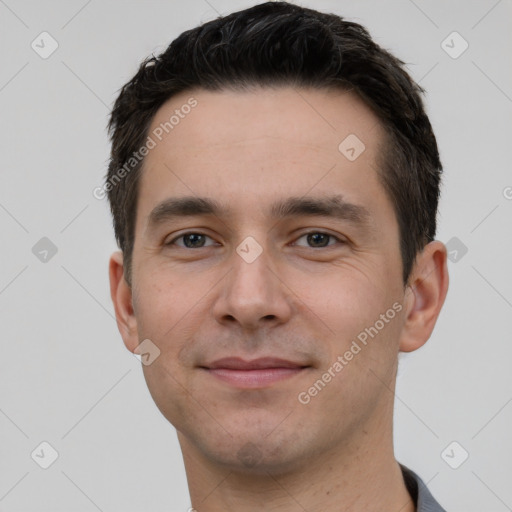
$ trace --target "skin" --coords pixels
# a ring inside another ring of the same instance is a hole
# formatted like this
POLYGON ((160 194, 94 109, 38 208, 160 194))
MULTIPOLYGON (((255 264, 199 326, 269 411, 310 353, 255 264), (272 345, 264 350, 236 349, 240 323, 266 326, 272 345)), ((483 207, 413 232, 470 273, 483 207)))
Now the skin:
POLYGON ((439 241, 431 242, 419 253, 407 287, 403 285, 398 224, 390 201, 376 174, 376 160, 385 132, 375 115, 353 93, 284 88, 241 92, 193 90, 173 97, 156 112, 150 131, 166 120, 193 95, 199 103, 147 156, 139 190, 133 258, 132 289, 124 281, 122 252, 115 252, 110 259, 110 287, 119 329, 127 349, 133 352, 141 341, 149 338, 161 351, 159 358, 142 369, 152 396, 163 415, 176 427, 184 459, 192 505, 198 512, 274 510, 283 511, 415 511, 393 451, 392 422, 398 351, 415 351, 429 339, 448 291, 447 248, 439 241), (311 366, 294 376, 261 389, 241 390, 217 379, 199 366, 220 357, 237 356, 248 359, 271 355, 311 366), (364 206, 370 213, 367 229, 330 217, 297 216, 277 221, 269 217, 270 203, 293 196, 324 197, 335 193, 352 203, 364 206), (170 220, 152 228, 148 221, 151 210, 164 199, 189 195, 214 198, 233 209, 228 216, 203 215, 170 220), (298 394, 309 389, 350 347, 357 335, 376 322, 396 302, 403 307, 307 405, 297 401, 298 394), (337 148, 349 134, 355 134, 365 143, 366 150, 352 163, 337 148), (257 240, 263 252, 249 264, 235 250, 248 235, 257 240), (167 246, 163 245, 190 231, 207 235, 203 246, 188 248, 182 238, 167 246), (318 247, 304 234, 311 231, 333 235, 326 247, 318 247))

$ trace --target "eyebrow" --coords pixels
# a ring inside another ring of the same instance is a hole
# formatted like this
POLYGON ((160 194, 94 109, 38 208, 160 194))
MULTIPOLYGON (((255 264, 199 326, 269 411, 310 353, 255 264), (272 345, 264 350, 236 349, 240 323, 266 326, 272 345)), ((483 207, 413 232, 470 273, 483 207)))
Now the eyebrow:
MULTIPOLYGON (((290 197, 273 203, 270 208, 270 218, 277 220, 282 220, 290 217, 301 216, 315 216, 328 217, 346 221, 359 227, 370 229, 372 225, 372 218, 368 209, 363 206, 346 202, 340 194, 324 197, 314 197, 310 196, 296 197, 290 197)), ((231 210, 226 206, 211 198, 191 196, 184 196, 165 199, 152 210, 148 219, 148 229, 152 229, 165 222, 169 222, 178 218, 209 215, 221 218, 230 216, 231 210)))

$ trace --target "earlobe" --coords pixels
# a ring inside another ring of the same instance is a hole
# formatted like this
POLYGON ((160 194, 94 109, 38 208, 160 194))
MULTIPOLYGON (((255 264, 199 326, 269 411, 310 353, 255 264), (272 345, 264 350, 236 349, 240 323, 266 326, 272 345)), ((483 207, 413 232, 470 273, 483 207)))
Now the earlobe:
POLYGON ((430 337, 445 300, 448 288, 447 251, 443 243, 439 241, 433 241, 426 245, 422 252, 418 255, 411 275, 410 286, 406 289, 404 302, 406 303, 404 324, 400 338, 399 349, 403 352, 411 352, 423 346, 430 337))
POLYGON ((132 291, 125 279, 124 274, 123 255, 120 250, 112 254, 109 263, 109 269, 110 291, 115 311, 117 325, 126 347, 133 353, 138 344, 138 335, 137 324, 134 312, 132 298, 132 291))

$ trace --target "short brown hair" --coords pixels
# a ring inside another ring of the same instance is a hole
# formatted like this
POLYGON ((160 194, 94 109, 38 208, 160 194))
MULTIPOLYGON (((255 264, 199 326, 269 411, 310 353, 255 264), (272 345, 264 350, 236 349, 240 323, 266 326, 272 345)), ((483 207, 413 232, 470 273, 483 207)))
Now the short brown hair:
POLYGON ((354 91, 377 115, 386 129, 387 140, 382 149, 378 171, 379 177, 394 207, 399 227, 404 286, 408 279, 417 254, 430 241, 434 240, 442 169, 435 137, 421 98, 422 88, 415 83, 404 68, 404 63, 374 42, 366 29, 337 15, 324 13, 284 2, 267 2, 216 19, 181 34, 160 55, 147 57, 131 80, 123 86, 112 111, 108 126, 112 144, 111 156, 106 179, 116 238, 125 258, 125 278, 130 285, 138 188, 143 160, 137 160, 124 178, 113 182, 116 174, 144 144, 153 118, 159 108, 170 98, 180 92, 200 88, 212 91, 225 89, 244 90, 253 85, 307 87, 320 89, 335 88, 354 91))

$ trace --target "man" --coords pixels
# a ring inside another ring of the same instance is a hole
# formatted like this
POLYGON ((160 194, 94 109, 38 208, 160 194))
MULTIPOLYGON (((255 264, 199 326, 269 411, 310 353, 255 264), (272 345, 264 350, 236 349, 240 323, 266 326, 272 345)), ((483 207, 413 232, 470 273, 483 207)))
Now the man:
POLYGON ((446 247, 435 238, 441 168, 436 141, 420 97, 421 89, 411 80, 400 61, 374 43, 364 28, 335 16, 281 2, 268 2, 215 20, 182 34, 161 55, 147 59, 117 98, 110 122, 112 152, 106 184, 120 250, 110 259, 110 285, 119 329, 128 350, 142 355, 144 375, 154 402, 177 431, 184 459, 192 505, 198 512, 274 510, 284 511, 422 512, 443 511, 418 476, 395 460, 392 437, 393 398, 399 353, 418 350, 430 337, 448 289, 446 247))

